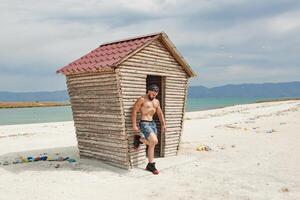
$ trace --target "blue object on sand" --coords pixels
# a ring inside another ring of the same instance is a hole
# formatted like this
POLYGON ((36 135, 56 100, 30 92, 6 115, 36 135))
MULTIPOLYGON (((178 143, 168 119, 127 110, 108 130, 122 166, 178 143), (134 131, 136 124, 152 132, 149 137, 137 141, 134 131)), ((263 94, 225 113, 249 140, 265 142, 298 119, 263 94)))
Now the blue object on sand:
POLYGON ((40 160, 45 161, 46 161, 48 157, 46 156, 42 156, 41 155, 40 160))
POLYGON ((27 158, 28 162, 33 162, 34 160, 34 158, 30 156, 28 157, 27 158))
POLYGON ((71 163, 74 162, 76 162, 76 160, 74 159, 69 158, 67 161, 71 163))

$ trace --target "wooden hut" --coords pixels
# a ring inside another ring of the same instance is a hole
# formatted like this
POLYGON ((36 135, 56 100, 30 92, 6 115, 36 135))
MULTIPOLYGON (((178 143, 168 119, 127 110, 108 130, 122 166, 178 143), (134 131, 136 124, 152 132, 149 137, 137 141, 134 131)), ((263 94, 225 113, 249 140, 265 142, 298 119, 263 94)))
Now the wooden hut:
MULTIPOLYGON (((133 138, 134 134, 132 130, 131 114, 133 105, 137 98, 146 93, 146 89, 149 84, 155 83, 161 88, 158 97, 165 117, 167 129, 165 134, 160 134, 160 127, 158 117, 154 115, 158 128, 158 138, 159 142, 155 150, 155 155, 160 157, 175 156, 179 148, 183 125, 188 82, 188 78, 195 76, 195 74, 174 46, 165 33, 161 32, 102 44, 99 47, 58 70, 57 73, 63 73, 66 77, 67 87, 70 98, 80 157, 96 159, 101 160, 109 164, 123 168, 129 169, 145 161, 146 157, 145 145, 138 151, 133 150, 133 138)), ((138 114, 138 121, 141 116, 138 114)))

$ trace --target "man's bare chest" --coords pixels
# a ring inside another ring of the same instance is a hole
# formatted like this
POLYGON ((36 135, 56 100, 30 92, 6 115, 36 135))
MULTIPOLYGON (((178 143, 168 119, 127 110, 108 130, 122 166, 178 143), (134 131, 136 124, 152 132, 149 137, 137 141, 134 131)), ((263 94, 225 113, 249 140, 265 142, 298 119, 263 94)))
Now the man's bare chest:
POLYGON ((145 112, 151 112, 149 111, 154 112, 156 111, 156 106, 154 102, 150 101, 146 101, 146 103, 145 101, 141 107, 141 110, 145 112))

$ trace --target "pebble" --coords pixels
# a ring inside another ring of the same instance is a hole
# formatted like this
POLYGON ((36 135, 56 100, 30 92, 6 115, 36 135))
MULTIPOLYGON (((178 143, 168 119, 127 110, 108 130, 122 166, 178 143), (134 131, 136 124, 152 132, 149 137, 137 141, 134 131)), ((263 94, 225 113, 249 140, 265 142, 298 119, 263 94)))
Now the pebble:
POLYGON ((285 187, 284 187, 279 190, 282 192, 289 192, 289 189, 285 187))
POLYGON ((269 130, 267 130, 266 133, 272 133, 276 131, 273 129, 269 130))

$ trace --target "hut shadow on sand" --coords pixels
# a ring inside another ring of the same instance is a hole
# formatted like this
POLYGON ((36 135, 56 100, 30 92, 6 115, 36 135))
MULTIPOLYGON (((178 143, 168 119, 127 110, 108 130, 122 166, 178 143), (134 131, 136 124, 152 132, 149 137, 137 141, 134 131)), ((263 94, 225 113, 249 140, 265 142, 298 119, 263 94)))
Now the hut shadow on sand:
POLYGON ((67 147, 62 147, 46 149, 40 149, 28 151, 16 152, 7 153, 0 156, 0 163, 1 163, 0 167, 13 173, 17 174, 26 171, 72 171, 95 172, 110 172, 122 175, 123 174, 127 174, 129 170, 126 170, 116 167, 107 164, 96 160, 84 159, 79 159, 78 146, 71 146, 67 147), (13 162, 21 157, 26 158, 29 156, 37 157, 36 156, 42 155, 46 153, 45 155, 50 156, 53 158, 62 157, 69 157, 77 161, 71 163, 67 161, 38 161, 25 163, 21 163, 13 164, 13 162), (3 165, 4 162, 8 162, 8 165, 3 165))

